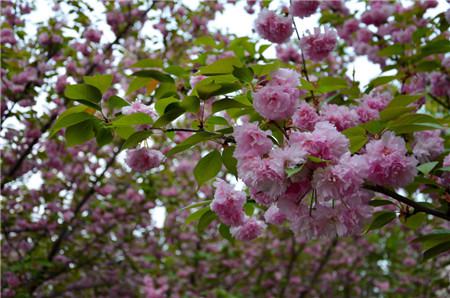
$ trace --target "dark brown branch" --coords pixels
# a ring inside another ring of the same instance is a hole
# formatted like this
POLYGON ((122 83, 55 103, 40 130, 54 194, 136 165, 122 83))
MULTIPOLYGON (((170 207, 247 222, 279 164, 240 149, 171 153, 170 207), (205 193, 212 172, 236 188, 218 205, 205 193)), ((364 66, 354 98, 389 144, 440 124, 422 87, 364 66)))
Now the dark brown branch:
POLYGON ((409 206, 414 208, 415 212, 422 212, 450 221, 450 215, 438 210, 427 207, 421 204, 403 196, 399 194, 394 191, 384 187, 366 184, 364 184, 363 187, 368 190, 374 191, 379 193, 384 194, 396 200, 409 206))

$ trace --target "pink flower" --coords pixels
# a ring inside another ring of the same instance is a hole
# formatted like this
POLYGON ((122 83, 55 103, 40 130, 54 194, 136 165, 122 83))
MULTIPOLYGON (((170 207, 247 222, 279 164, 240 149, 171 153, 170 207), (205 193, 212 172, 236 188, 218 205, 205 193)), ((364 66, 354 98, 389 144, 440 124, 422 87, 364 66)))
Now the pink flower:
POLYGON ((235 128, 233 134, 237 144, 234 156, 238 159, 246 157, 250 157, 255 155, 260 156, 269 153, 272 147, 272 141, 267 137, 270 135, 260 130, 256 124, 246 123, 242 125, 235 128))
POLYGON ((291 19, 287 17, 283 17, 276 14, 275 12, 267 10, 262 10, 259 14, 255 22, 255 28, 257 33, 263 38, 275 43, 282 43, 287 41, 293 33, 293 29, 291 19))
POLYGON ((292 0, 290 10, 293 16, 301 17, 302 18, 307 17, 315 13, 320 3, 319 1, 303 0, 292 0))
POLYGON ((312 183, 317 192, 319 200, 326 201, 334 199, 337 200, 348 200, 358 193, 363 182, 364 177, 367 175, 367 164, 365 159, 358 155, 351 157, 349 153, 342 156, 338 163, 338 164, 315 170, 312 183))
POLYGON ((376 110, 371 108, 367 105, 365 104, 361 104, 363 105, 358 106, 355 110, 358 116, 360 122, 364 123, 379 118, 379 112, 376 110))
POLYGON ((322 60, 326 58, 332 52, 336 46, 337 41, 337 37, 336 32, 328 29, 325 29, 324 33, 321 33, 319 28, 314 28, 314 34, 310 34, 301 38, 300 45, 305 54, 307 58, 317 62, 322 60))
POLYGON ((251 187, 255 193, 261 192, 273 199, 275 199, 285 191, 286 187, 284 179, 284 168, 282 167, 272 159, 268 158, 266 159, 262 159, 258 157, 251 158, 247 158, 242 160, 238 160, 238 172, 239 176, 247 186, 251 187))
POLYGON ((225 224, 231 226, 238 226, 244 224, 245 215, 243 209, 244 204, 246 200, 246 195, 242 192, 234 190, 231 185, 230 185, 223 180, 218 179, 214 184, 216 188, 213 201, 212 201, 210 206, 212 211, 216 213, 221 221, 225 224))
POLYGON ((143 147, 138 149, 129 149, 127 152, 126 162, 129 167, 133 170, 139 172, 144 172, 151 169, 159 166, 162 161, 164 156, 161 152, 156 150, 143 147))
POLYGON ((266 224, 264 222, 257 220, 253 218, 249 218, 251 219, 247 219, 243 225, 237 227, 233 227, 230 232, 237 240, 244 241, 249 241, 259 237, 266 228, 266 224))
POLYGON ((261 115, 266 118, 270 120, 279 120, 286 119, 292 116, 295 110, 298 103, 298 98, 299 90, 288 86, 277 86, 267 85, 254 93, 254 98, 253 105, 256 111, 261 115))
POLYGON ((278 59, 279 59, 285 63, 293 62, 296 63, 300 63, 301 61, 301 56, 298 50, 296 49, 291 45, 284 47, 280 45, 277 45, 276 50, 276 54, 278 59))
POLYGON ((383 110, 389 103, 390 102, 392 98, 390 94, 388 93, 383 93, 379 94, 373 93, 375 94, 365 95, 361 98, 362 104, 366 105, 370 108, 379 111, 383 110))
POLYGON ((420 131, 414 133, 414 141, 413 152, 415 157, 422 163, 430 161, 438 157, 442 153, 444 152, 444 139, 440 136, 441 132, 440 130, 429 130, 427 131, 420 131))
POLYGON ((300 75, 294 70, 289 69, 285 68, 281 68, 271 73, 271 80, 268 85, 275 86, 282 86, 287 87, 296 88, 299 86, 300 82, 300 75))
POLYGON ((297 127, 303 130, 307 130, 312 131, 314 128, 315 124, 319 121, 319 117, 315 109, 307 103, 305 102, 301 103, 299 107, 295 112, 293 116, 293 124, 297 127))
POLYGON ((196 84, 197 84, 201 81, 206 78, 206 76, 200 75, 196 76, 192 76, 190 79, 190 84, 192 89, 194 88, 196 84))
POLYGON ((321 120, 325 120, 335 125, 338 131, 341 131, 359 124, 359 118, 357 112, 353 110, 346 106, 341 106, 333 104, 327 104, 321 107, 320 118, 321 120))
POLYGON ((273 205, 265 212, 264 217, 265 221, 268 223, 276 225, 281 225, 286 219, 286 217, 284 213, 282 213, 276 205, 273 205))
POLYGON ((314 132, 293 133, 291 137, 291 142, 292 146, 301 148, 313 156, 327 160, 338 161, 342 155, 348 151, 349 142, 347 138, 336 130, 335 126, 327 122, 318 122, 315 126, 314 132))
POLYGON ((139 101, 135 101, 129 106, 123 107, 121 111, 122 111, 122 114, 127 115, 133 114, 136 113, 144 113, 152 117, 156 117, 157 116, 156 114, 151 107, 144 104, 139 101))
POLYGON ((102 32, 91 28, 88 28, 84 33, 84 37, 89 41, 96 43, 100 42, 102 34, 102 32))
POLYGON ((389 2, 383 3, 383 1, 376 1, 378 2, 373 2, 369 10, 368 10, 362 14, 361 19, 362 22, 368 25, 372 24, 376 26, 379 26, 386 22, 389 17, 389 16, 393 15, 395 9, 389 2))
POLYGON ((411 25, 413 26, 408 26, 407 28, 403 30, 399 30, 392 33, 392 37, 395 43, 407 44, 411 42, 413 33, 417 30, 416 26, 415 26, 411 25))
POLYGON ((341 28, 338 31, 338 35, 342 38, 346 40, 350 40, 351 37, 354 32, 358 31, 359 27, 359 21, 356 19, 350 19, 346 21, 345 21, 341 28))
POLYGON ((412 182, 417 172, 416 167, 417 161, 414 157, 406 156, 407 153, 404 139, 397 137, 391 132, 385 132, 380 140, 371 140, 366 146, 366 152, 364 155, 368 164, 368 180, 374 184, 396 187, 402 187, 412 182))
POLYGON ((437 72, 434 72, 429 75, 429 77, 431 84, 431 94, 437 97, 450 96, 450 87, 449 89, 450 81, 450 77, 445 74, 437 72))

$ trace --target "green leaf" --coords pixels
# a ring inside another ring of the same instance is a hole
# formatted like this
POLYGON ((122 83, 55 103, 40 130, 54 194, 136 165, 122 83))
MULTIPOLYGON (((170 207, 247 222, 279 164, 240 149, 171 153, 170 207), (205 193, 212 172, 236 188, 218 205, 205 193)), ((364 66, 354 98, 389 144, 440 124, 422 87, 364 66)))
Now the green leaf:
POLYGON ((300 172, 303 168, 304 164, 302 164, 302 165, 294 167, 295 168, 287 168, 285 169, 285 173, 286 173, 288 178, 289 178, 300 172))
POLYGON ((180 105, 188 112, 195 113, 199 111, 200 105, 200 101, 198 97, 194 96, 186 96, 182 101, 180 105))
POLYGON ((440 243, 450 241, 450 231, 448 230, 436 230, 431 233, 423 236, 421 236, 413 240, 414 243, 420 242, 422 246, 425 250, 430 248, 440 243))
POLYGON ((382 212, 378 212, 374 213, 371 224, 369 226, 366 231, 367 232, 372 230, 379 229, 389 223, 396 218, 396 216, 395 212, 389 211, 380 211, 382 212))
POLYGON ((84 82, 97 88, 102 94, 106 92, 111 86, 113 81, 113 75, 107 74, 106 75, 102 75, 84 76, 83 78, 84 82))
POLYGON ((223 149, 222 155, 222 159, 223 163, 228 171, 236 177, 237 177, 237 160, 233 157, 234 149, 235 151, 235 146, 228 146, 223 149))
POLYGON ((244 204, 244 211, 247 216, 252 216, 254 214, 255 208, 255 203, 253 202, 248 202, 244 204))
POLYGON ((263 44, 259 47, 258 52, 258 53, 262 55, 271 45, 272 44, 263 44))
POLYGON ((423 260, 426 261, 435 257, 443 253, 450 251, 450 241, 446 242, 445 242, 438 244, 427 250, 423 253, 423 260))
POLYGON ((211 200, 204 200, 206 201, 202 201, 200 202, 194 203, 183 208, 180 210, 188 210, 194 208, 201 207, 207 205, 208 205, 213 201, 211 200))
POLYGON ((135 147, 144 140, 151 136, 154 133, 151 131, 140 131, 135 133, 134 133, 128 137, 121 147, 121 151, 122 150, 135 147))
POLYGON ((188 224, 194 221, 196 221, 200 219, 206 212, 210 211, 210 207, 208 206, 206 207, 204 207, 190 214, 186 219, 185 223, 188 224))
POLYGON ((199 132, 189 137, 166 153, 166 156, 169 157, 175 154, 183 151, 188 149, 196 144, 200 143, 200 142, 209 140, 214 139, 220 137, 220 136, 221 135, 208 132, 199 132))
POLYGON ((92 120, 85 120, 85 121, 78 123, 67 128, 65 134, 66 141, 68 146, 70 147, 75 145, 82 144, 91 139, 94 137, 93 127, 93 123, 92 120))
POLYGON ((377 120, 373 120, 360 125, 363 127, 369 132, 372 134, 378 134, 384 129, 386 125, 385 122, 377 120))
POLYGON ((127 101, 122 98, 118 96, 111 96, 108 100, 108 106, 111 110, 114 109, 118 109, 123 107, 131 105, 127 101))
POLYGON ((155 59, 147 58, 149 59, 143 59, 138 61, 129 67, 132 68, 153 68, 151 67, 161 68, 163 67, 163 63, 162 59, 157 58, 155 59))
POLYGON ((251 107, 251 106, 244 104, 233 99, 223 99, 221 100, 215 101, 212 106, 212 112, 213 114, 223 110, 227 110, 233 108, 247 108, 251 107))
POLYGON ((210 36, 201 36, 194 40, 193 44, 196 45, 204 45, 214 47, 216 47, 216 43, 214 39, 210 36))
POLYGON ((450 166, 446 166, 446 167, 439 168, 438 170, 440 171, 449 172, 450 170, 450 166))
POLYGON ((207 181, 213 178, 218 174, 220 170, 222 165, 222 161, 220 153, 216 149, 205 156, 199 161, 194 169, 194 175, 197 182, 199 186, 203 184, 207 181))
POLYGON ((220 224, 218 229, 221 236, 225 239, 234 244, 235 240, 232 236, 230 232, 230 228, 226 225, 222 223, 220 224))
POLYGON ((163 115, 155 122, 154 127, 160 127, 168 124, 176 119, 184 113, 186 111, 177 103, 173 103, 171 104, 170 104, 166 107, 164 115, 163 115))
POLYGON ((422 212, 420 212, 406 218, 405 225, 406 226, 411 229, 413 229, 415 230, 422 226, 426 219, 427 215, 424 213, 422 212))
POLYGON ((50 132, 50 137, 54 136, 58 131, 64 128, 69 127, 78 123, 82 122, 86 120, 96 118, 92 115, 84 112, 81 112, 77 113, 73 113, 59 116, 50 132))
POLYGON ((338 90, 343 89, 348 87, 348 84, 346 80, 341 78, 335 77, 323 77, 319 79, 318 84, 319 88, 318 89, 319 92, 325 93, 338 90))
POLYGON ((240 68, 240 67, 233 66, 233 70, 232 74, 241 81, 244 82, 248 83, 252 82, 253 78, 253 72, 251 68, 244 67, 240 68))
POLYGON ((197 227, 197 232, 200 233, 204 232, 204 230, 208 227, 210 223, 216 219, 217 219, 217 215, 213 212, 210 210, 209 210, 203 214, 200 218, 197 227))
POLYGON ((183 68, 177 65, 171 65, 164 69, 167 73, 172 74, 178 77, 179 77, 190 74, 189 73, 189 72, 183 68))
POLYGON ((382 57, 387 57, 395 55, 400 55, 402 54, 404 50, 403 47, 405 47, 401 44, 393 44, 395 45, 388 46, 382 49, 378 52, 378 55, 382 57))
POLYGON ((229 58, 220 59, 207 66, 200 67, 198 73, 199 74, 210 76, 227 74, 231 74, 233 71, 235 66, 236 67, 241 67, 242 63, 238 58, 234 57, 227 57, 229 58))
POLYGON ((424 46, 422 47, 420 52, 419 57, 425 57, 434 54, 438 54, 450 52, 450 41, 446 39, 435 39, 424 46))
POLYGON ((220 75, 214 76, 203 80, 196 84, 194 88, 193 93, 198 95, 201 99, 205 100, 211 97, 218 95, 227 94, 241 89, 241 85, 235 77, 231 75, 220 75))
POLYGON ((157 99, 159 99, 172 96, 177 97, 177 89, 174 83, 163 82, 161 83, 160 83, 158 88, 155 91, 154 97, 157 99))
POLYGON ((372 89, 378 86, 386 84, 398 78, 398 76, 380 76, 380 77, 373 79, 369 84, 366 90, 365 89, 365 93, 369 93, 372 89))
POLYGON ((405 107, 412 103, 413 103, 420 99, 423 95, 419 95, 399 95, 394 97, 391 102, 387 105, 385 109, 388 109, 394 107, 405 107))
POLYGON ((65 89, 64 93, 65 97, 70 98, 68 99, 76 100, 95 109, 100 110, 100 106, 97 104, 101 101, 102 96, 101 92, 95 87, 91 85, 85 84, 78 84, 74 85, 68 85, 65 89))
POLYGON ((257 77, 268 75, 272 72, 276 70, 280 67, 280 63, 279 61, 275 61, 277 62, 266 64, 255 64, 251 66, 250 66, 257 77))
POLYGON ((310 154, 307 158, 308 160, 312 162, 317 163, 329 162, 329 160, 322 159, 311 155, 310 154))
POLYGON ((394 203, 392 201, 383 199, 372 199, 369 203, 370 206, 376 207, 388 205, 394 205, 394 203))
POLYGON ((131 135, 135 133, 135 129, 133 127, 129 126, 120 126, 115 128, 115 133, 120 137, 125 140, 129 138, 131 135))
POLYGON ((175 102, 179 102, 179 99, 173 97, 169 97, 167 98, 163 98, 156 101, 155 105, 155 109, 160 116, 164 114, 166 107, 170 104, 175 102))
POLYGON ((154 121, 153 120, 150 116, 144 113, 141 112, 135 113, 127 115, 123 115, 118 118, 111 123, 112 126, 130 126, 146 124, 150 124, 154 121))
POLYGON ((126 94, 128 95, 138 90, 147 86, 153 79, 148 77, 135 77, 130 83, 128 87, 127 92, 126 94))
POLYGON ((387 108, 381 111, 380 114, 380 120, 382 121, 386 121, 398 118, 399 117, 404 114, 408 113, 414 110, 414 107, 401 107, 396 106, 388 108, 387 108))
POLYGON ((157 70, 142 70, 132 74, 132 76, 148 78, 152 78, 160 82, 164 82, 173 83, 175 82, 173 78, 169 75, 157 70))
POLYGON ((435 167, 439 162, 435 161, 436 162, 430 162, 423 164, 419 165, 417 168, 419 171, 425 175, 429 174, 435 167))
POLYGON ((348 138, 350 142, 350 152, 353 153, 357 152, 367 143, 368 139, 366 135, 366 131, 363 127, 357 126, 355 126, 347 129, 341 132, 348 138))
POLYGON ((113 134, 111 129, 109 128, 104 127, 104 123, 103 126, 99 128, 95 129, 95 133, 96 141, 98 146, 101 147, 108 144, 112 142, 113 138, 113 134))
POLYGON ((223 117, 217 116, 211 116, 206 120, 206 124, 209 125, 216 125, 229 126, 229 124, 227 120, 223 117))
POLYGON ((301 85, 302 89, 304 89, 312 91, 316 90, 316 87, 310 82, 302 78, 301 79, 301 85))

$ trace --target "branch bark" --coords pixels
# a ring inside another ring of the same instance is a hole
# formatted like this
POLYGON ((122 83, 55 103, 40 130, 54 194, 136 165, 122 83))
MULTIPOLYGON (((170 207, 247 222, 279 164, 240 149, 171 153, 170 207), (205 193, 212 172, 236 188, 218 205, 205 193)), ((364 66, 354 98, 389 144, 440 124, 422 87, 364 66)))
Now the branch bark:
POLYGON ((384 194, 394 199, 411 207, 413 207, 416 212, 422 212, 450 221, 450 214, 448 214, 439 210, 433 209, 425 206, 401 195, 392 190, 381 186, 378 186, 367 184, 362 185, 365 189, 373 191, 384 194))

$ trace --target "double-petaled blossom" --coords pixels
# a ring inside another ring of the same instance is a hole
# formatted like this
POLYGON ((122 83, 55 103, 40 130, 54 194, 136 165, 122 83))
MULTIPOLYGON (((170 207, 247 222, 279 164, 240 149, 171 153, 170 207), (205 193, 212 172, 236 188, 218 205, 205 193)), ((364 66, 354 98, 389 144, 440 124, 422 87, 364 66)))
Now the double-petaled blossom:
POLYGON ((368 166, 368 181, 380 185, 396 187, 402 187, 412 182, 417 172, 416 168, 417 160, 413 157, 407 155, 407 151, 405 146, 405 142, 401 137, 397 137, 391 132, 387 132, 378 140, 371 140, 366 146, 366 153, 363 155, 367 162, 368 166))
POLYGON ((359 124, 359 117, 356 111, 346 106, 341 106, 333 104, 327 104, 322 107, 320 114, 320 119, 327 121, 331 123, 336 127, 338 131, 341 131, 359 124))
POLYGON ((300 104, 298 108, 295 112, 292 118, 293 122, 294 125, 302 130, 306 130, 311 131, 313 130, 316 123, 319 122, 319 116, 316 111, 312 106, 305 102, 304 102, 300 104))
POLYGON ((280 69, 271 74, 271 81, 265 86, 254 93, 254 99, 253 104, 256 111, 264 117, 270 120, 279 120, 286 119, 292 116, 299 102, 300 90, 297 88, 299 84, 299 74, 292 70, 286 69, 280 69))
POLYGON ((305 54, 306 57, 312 60, 317 62, 327 58, 330 53, 335 49, 337 42, 337 36, 335 31, 326 28, 322 34, 319 28, 315 28, 313 34, 309 34, 301 38, 300 45, 305 54))
POLYGON ((257 33, 263 38, 275 43, 284 43, 289 39, 293 32, 292 22, 290 18, 278 15, 273 11, 266 10, 262 10, 259 14, 255 22, 255 28, 257 33))
POLYGON ((282 212, 281 212, 277 206, 278 205, 273 205, 269 207, 269 209, 265 212, 264 217, 264 218, 266 222, 271 224, 278 225, 282 224, 286 219, 286 215, 282 212))
POLYGON ((335 200, 344 200, 351 203, 351 198, 357 195, 361 191, 360 189, 365 177, 367 176, 367 163, 365 159, 358 155, 352 156, 348 153, 342 156, 337 164, 315 170, 312 183, 314 188, 316 189, 318 198, 322 201, 335 200))
POLYGON ((319 1, 309 0, 293 0, 291 3, 290 11, 293 16, 295 16, 303 18, 307 17, 315 13, 320 3, 319 1))
POLYGON ((254 218, 249 218, 245 220, 244 224, 237 227, 233 227, 230 231, 233 236, 234 237, 238 240, 243 241, 249 241, 259 237, 266 228, 266 224, 263 222, 254 218))
POLYGON ((421 162, 425 162, 430 161, 438 157, 444 150, 444 139, 440 136, 441 132, 440 130, 429 130, 427 131, 420 131, 414 133, 414 138, 413 153, 416 158, 421 162))
POLYGON ((129 167, 133 170, 139 172, 144 172, 159 166, 163 160, 164 156, 160 151, 143 147, 136 149, 130 149, 127 151, 126 162, 129 167))
POLYGON ((261 156, 269 153, 272 147, 272 142, 269 138, 269 134, 266 133, 259 129, 256 124, 248 123, 244 123, 244 124, 235 128, 233 134, 237 144, 234 156, 239 159, 247 157, 251 157, 256 155, 261 156))
POLYGON ((337 162, 344 153, 348 152, 349 140, 335 128, 335 126, 325 121, 316 123, 313 132, 293 133, 291 137, 291 145, 295 147, 296 146, 304 150, 311 155, 323 159, 337 162))
POLYGON ((216 188, 213 201, 211 203, 211 210, 215 212, 221 221, 225 224, 232 226, 238 226, 244 224, 245 215, 243 209, 244 204, 246 200, 246 195, 242 192, 234 190, 232 186, 223 180, 217 180, 214 185, 216 188))

